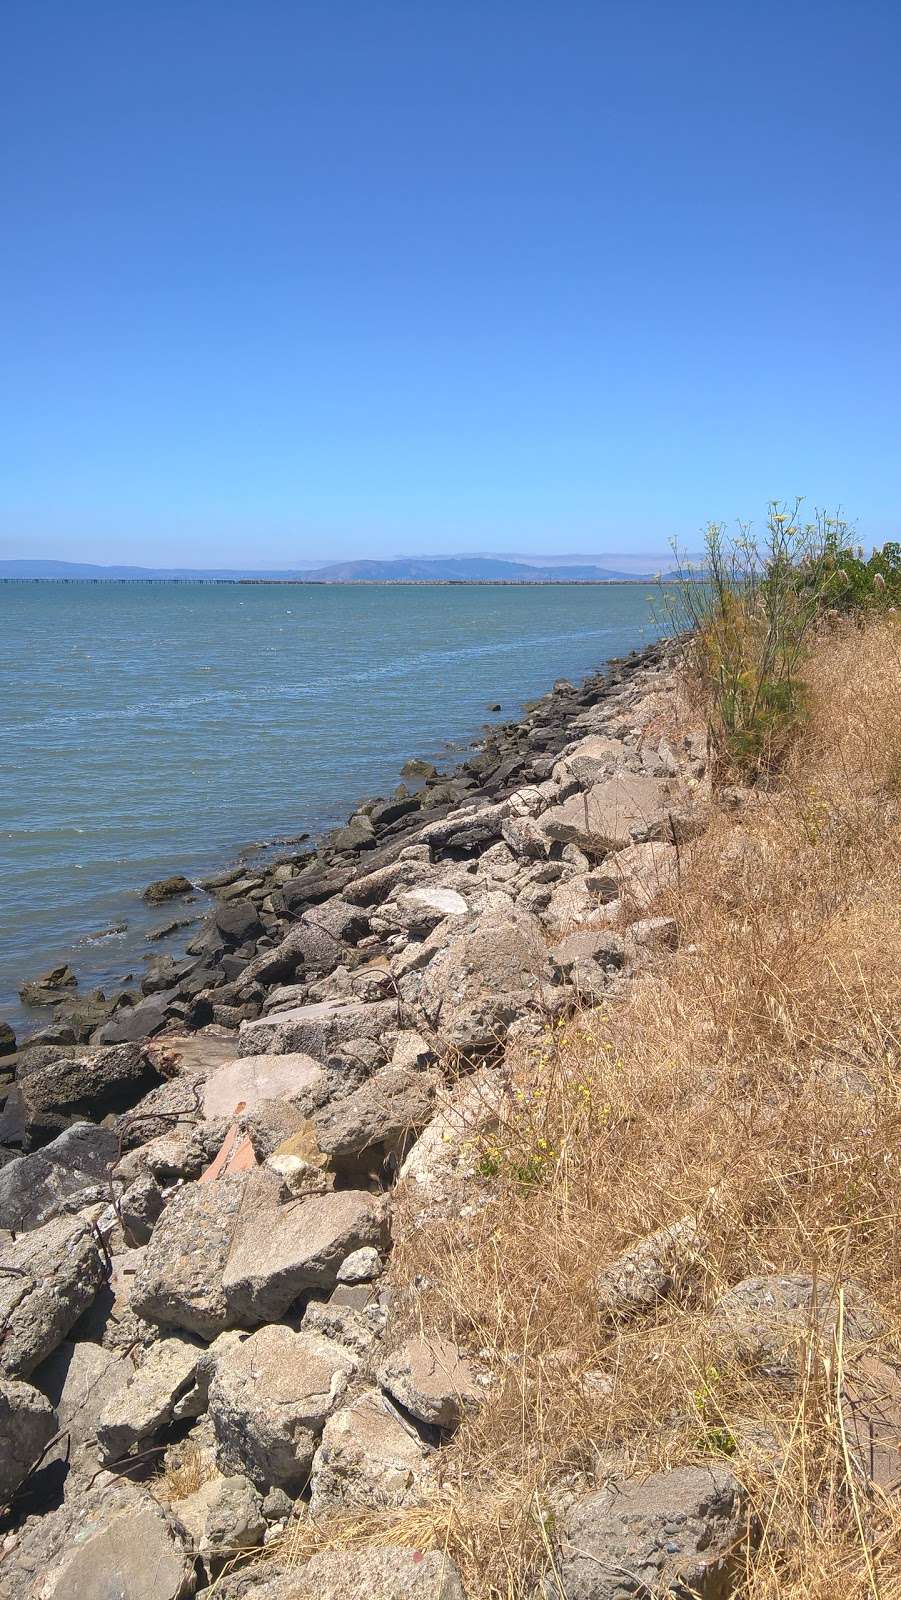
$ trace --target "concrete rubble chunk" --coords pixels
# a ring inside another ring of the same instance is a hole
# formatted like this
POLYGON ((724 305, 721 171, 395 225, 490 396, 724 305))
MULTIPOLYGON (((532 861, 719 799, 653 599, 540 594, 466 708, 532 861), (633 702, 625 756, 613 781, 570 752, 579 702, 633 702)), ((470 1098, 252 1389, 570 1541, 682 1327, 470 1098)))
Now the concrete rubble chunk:
POLYGON ((0 1344, 0 1376, 27 1377, 59 1344, 94 1299, 106 1274, 95 1235, 79 1217, 59 1217, 5 1245, 0 1251, 0 1324, 5 1332, 0 1344))
POLYGON ((387 1067, 368 1080, 356 1092, 331 1102, 312 1116, 319 1146, 336 1166, 370 1152, 377 1156, 393 1155, 401 1158, 431 1118, 441 1080, 437 1072, 391 1067, 387 1067))
POLYGON ((57 1431, 57 1419, 53 1408, 43 1394, 26 1382, 10 1379, 0 1379, 0 1506, 6 1505, 41 1455, 44 1448, 57 1431))
POLYGON ((221 1281, 238 1226, 247 1189, 254 1173, 223 1177, 211 1183, 190 1183, 173 1195, 163 1213, 144 1252, 131 1295, 131 1309, 148 1322, 185 1329, 209 1339, 235 1323, 221 1281))
POLYGON ((227 1477, 219 1475, 211 1477, 189 1496, 177 1502, 174 1509, 179 1521, 189 1534, 195 1549, 206 1558, 219 1558, 219 1562, 239 1552, 255 1548, 263 1543, 266 1531, 261 1496, 246 1476, 240 1474, 227 1477))
POLYGON ((657 1473, 646 1479, 614 1483, 574 1504, 561 1522, 557 1561, 558 1575, 545 1578, 544 1592, 549 1600, 572 1600, 630 1600, 666 1594, 691 1594, 701 1600, 727 1600, 742 1564, 742 1544, 746 1534, 745 1495, 735 1477, 722 1465, 682 1467, 657 1473))
POLYGON ((174 1422, 201 1415, 206 1407, 208 1380, 203 1362, 207 1346, 187 1335, 174 1333, 151 1345, 125 1385, 108 1400, 98 1420, 97 1439, 101 1459, 107 1462, 117 1461, 141 1447, 161 1430, 174 1422))
POLYGON ((597 1284, 599 1309, 604 1316, 616 1316, 640 1313, 665 1298, 674 1298, 688 1291, 702 1271, 706 1241, 695 1216, 686 1216, 638 1241, 600 1273, 597 1284))
MULTIPOLYGON (((717 1343, 727 1352, 765 1376, 789 1382, 801 1374, 808 1349, 830 1350, 839 1318, 839 1293, 833 1285, 804 1274, 786 1274, 746 1278, 725 1293, 718 1302, 711 1317, 711 1332, 717 1343)), ((881 1330, 881 1317, 864 1289, 851 1282, 845 1286, 844 1315, 844 1343, 849 1352, 877 1337, 881 1330)))
POLYGON ((19 1233, 33 1229, 66 1211, 70 1212, 99 1198, 107 1198, 105 1187, 108 1173, 118 1154, 118 1141, 113 1130, 79 1122, 66 1130, 44 1147, 10 1162, 0 1170, 0 1228, 19 1233))
POLYGON ((470 1363, 453 1343, 437 1336, 425 1337, 410 1338, 386 1359, 378 1369, 378 1382, 405 1410, 422 1422, 444 1430, 452 1430, 459 1425, 467 1411, 477 1408, 484 1398, 470 1363))
POLYGON ((220 1067, 207 1079, 202 1092, 203 1114, 209 1119, 223 1118, 229 1120, 240 1114, 254 1113, 265 1102, 283 1100, 299 1104, 306 1110, 313 1109, 326 1097, 327 1079, 323 1067, 309 1056, 299 1052, 281 1055, 262 1055, 236 1059, 220 1067))
POLYGON ((540 1004, 543 977, 547 962, 547 949, 541 924, 531 914, 508 903, 504 909, 486 909, 447 947, 438 951, 425 970, 418 1002, 428 1022, 446 1047, 466 1052, 489 1050, 501 1042, 510 1022, 532 1006, 540 1004))
POLYGON ((664 825, 672 803, 670 790, 665 780, 629 773, 617 773, 545 812, 540 823, 548 837, 558 842, 574 844, 595 860, 609 852, 624 849, 636 841, 652 837, 664 825))
POLYGON ((679 879, 679 855, 674 845, 663 841, 651 841, 630 846, 605 861, 602 870, 605 878, 609 879, 612 895, 617 896, 625 907, 633 912, 646 909, 661 894, 672 887, 679 879))
POLYGON ((27 1524, 24 1536, 0 1562, 0 1600, 189 1600, 196 1588, 195 1563, 181 1530, 147 1492, 117 1480, 66 1499, 60 1507, 27 1524))
POLYGON ((313 1464, 311 1479, 311 1510, 314 1516, 351 1507, 401 1508, 422 1498, 424 1481, 433 1452, 384 1395, 370 1388, 328 1418, 313 1464))
POLYGON ((660 917, 640 919, 630 924, 629 933, 632 940, 639 948, 651 950, 674 950, 678 944, 678 925, 672 917, 660 917))
POLYGON ((312 1332, 296 1333, 284 1325, 270 1324, 229 1348, 217 1362, 210 1388, 209 1408, 216 1435, 218 1464, 225 1473, 244 1472, 261 1492, 275 1486, 297 1495, 307 1483, 315 1449, 327 1416, 340 1402, 357 1366, 356 1358, 345 1348, 312 1332))
POLYGON ((853 1458, 862 1476, 886 1495, 895 1495, 901 1488, 901 1370, 867 1351, 850 1361, 846 1367, 842 1403, 845 1432, 853 1458))
POLYGON ((241 1600, 350 1600, 453 1600, 467 1600, 457 1568, 444 1553, 397 1546, 328 1551, 317 1554, 301 1566, 274 1578, 266 1577, 242 1590, 241 1600))
POLYGON ((242 1023, 238 1041, 238 1054, 243 1057, 267 1053, 282 1054, 302 1052, 321 1062, 347 1041, 359 1038, 381 1039, 389 1031, 397 1031, 397 1006, 393 1000, 373 1003, 326 1000, 290 1008, 242 1023))
POLYGON ((133 1371, 131 1361, 89 1340, 70 1341, 65 1340, 32 1376, 32 1380, 46 1396, 57 1412, 59 1432, 67 1434, 70 1459, 74 1458, 80 1447, 95 1439, 98 1420, 105 1406, 120 1389, 124 1388, 133 1371))

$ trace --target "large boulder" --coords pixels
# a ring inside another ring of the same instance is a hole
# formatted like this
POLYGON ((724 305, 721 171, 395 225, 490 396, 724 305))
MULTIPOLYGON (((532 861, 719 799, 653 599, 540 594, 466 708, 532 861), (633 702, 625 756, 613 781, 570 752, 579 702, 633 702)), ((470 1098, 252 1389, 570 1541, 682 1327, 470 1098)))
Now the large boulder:
POLYGON ((605 862, 602 871, 609 884, 606 898, 617 897, 629 912, 643 911, 679 880, 679 854, 675 846, 662 840, 653 840, 629 846, 605 862))
POLYGON ((242 1023, 238 1044, 238 1054, 243 1057, 271 1053, 303 1052, 321 1062, 348 1041, 364 1038, 379 1040, 397 1029, 397 1007, 394 1001, 370 1003, 328 1000, 293 1007, 242 1023))
POLYGON ((32 1052, 24 1052, 17 1064, 17 1083, 30 1114, 34 1118, 51 1113, 73 1116, 87 1114, 98 1119, 110 1112, 125 1110, 160 1081, 153 1063, 136 1043, 119 1045, 78 1055, 58 1056, 50 1062, 39 1058, 31 1065, 32 1052))
POLYGON ((318 1515, 350 1508, 403 1508, 422 1499, 425 1479, 434 1453, 384 1395, 375 1390, 364 1390, 348 1405, 333 1413, 325 1424, 320 1445, 313 1462, 311 1480, 311 1512, 318 1515))
POLYGON ((742 1563, 741 1545, 746 1533, 745 1495, 728 1468, 715 1464, 704 1467, 681 1467, 657 1473, 644 1480, 614 1483, 574 1504, 561 1521, 556 1575, 545 1580, 545 1593, 549 1600, 634 1600, 648 1595, 690 1594, 701 1600, 726 1600, 742 1563))
POLYGON ((275 1486, 297 1495, 306 1486, 318 1438, 328 1415, 339 1402, 358 1365, 353 1355, 345 1348, 310 1332, 296 1333, 284 1325, 269 1325, 230 1347, 217 1362, 209 1393, 209 1408, 217 1439, 217 1460, 225 1473, 244 1472, 263 1493, 275 1486))
POLYGON ((57 1429, 57 1420, 53 1408, 43 1394, 29 1384, 18 1380, 0 1379, 0 1506, 6 1505, 38 1459, 57 1429))
POLYGON ((150 1345, 124 1387, 120 1387, 108 1400, 99 1418, 96 1435, 101 1458, 107 1462, 118 1461, 153 1438, 158 1431, 174 1422, 199 1416, 207 1408, 208 1370, 205 1365, 206 1346, 185 1334, 174 1333, 150 1345))
POLYGON ((329 1103, 314 1115, 313 1121, 319 1146, 338 1170, 347 1165, 353 1167, 362 1158, 377 1166, 388 1157, 400 1159, 431 1118, 441 1080, 439 1073, 389 1066, 368 1079, 357 1091, 329 1103))
POLYGON ((228 1327, 252 1325, 281 1317, 305 1289, 331 1290, 344 1257, 362 1245, 382 1245, 386 1228, 383 1204, 371 1193, 346 1190, 283 1203, 283 1189, 276 1175, 262 1169, 186 1186, 173 1197, 156 1226, 145 1252, 132 1297, 132 1309, 149 1322, 183 1328, 209 1339, 228 1327))
POLYGON ((177 1517, 190 1535, 194 1546, 209 1564, 234 1558, 237 1552, 252 1549, 263 1543, 267 1525, 262 1513, 261 1496, 246 1476, 239 1474, 227 1477, 216 1475, 208 1479, 193 1493, 177 1502, 177 1517))
POLYGON ((28 1522, 23 1536, 0 1562, 0 1600, 186 1600, 196 1592, 195 1563, 179 1527, 147 1492, 127 1483, 119 1482, 101 1485, 65 1500, 60 1507, 28 1522))
POLYGON ((20 1157, 0 1169, 0 1228, 15 1232, 30 1231, 64 1211, 71 1211, 98 1199, 106 1199, 109 1173, 118 1153, 118 1141, 113 1129, 80 1123, 67 1129, 42 1149, 20 1157))
POLYGON ((484 1398, 471 1365, 453 1342, 436 1336, 417 1336, 408 1340, 390 1355, 378 1370, 378 1382, 405 1410, 422 1422, 445 1431, 456 1429, 467 1412, 478 1408, 484 1398))
POLYGON ((78 1218, 59 1217, 0 1248, 0 1324, 5 1332, 0 1343, 0 1375, 15 1377, 28 1376, 53 1351, 93 1301, 106 1273, 96 1239, 90 1228, 78 1218))
POLYGON ((541 983, 547 967, 547 945, 539 922, 529 913, 515 907, 508 909, 486 909, 446 947, 438 951, 425 970, 418 1000, 430 1027, 446 1046, 465 1053, 486 1051, 501 1041, 509 1023, 540 1000, 541 983))
POLYGON ((558 842, 574 844, 590 857, 596 859, 612 851, 620 850, 639 840, 661 837, 672 802, 670 788, 664 780, 628 773, 617 773, 545 812, 540 823, 547 837, 558 842))
POLYGON ((224 1118, 230 1120, 235 1116, 252 1114, 265 1102, 276 1100, 295 1103, 305 1110, 313 1110, 325 1098, 328 1088, 327 1076, 321 1065, 306 1054, 291 1053, 282 1055, 261 1055, 238 1058, 221 1066, 207 1078, 202 1091, 203 1114, 208 1119, 224 1118))

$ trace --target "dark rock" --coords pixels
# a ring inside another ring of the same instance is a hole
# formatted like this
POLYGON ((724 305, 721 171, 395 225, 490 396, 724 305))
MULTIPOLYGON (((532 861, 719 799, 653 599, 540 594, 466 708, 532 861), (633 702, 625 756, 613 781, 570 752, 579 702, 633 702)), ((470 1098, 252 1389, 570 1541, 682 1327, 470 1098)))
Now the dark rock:
POLYGON ((194 885, 180 873, 169 877, 151 882, 143 892, 143 898, 150 903, 161 903, 170 899, 194 893, 194 885))
POLYGON ((401 777, 427 780, 438 778, 437 768, 432 764, 420 758, 412 758, 406 762, 401 769, 401 777))
POLYGON ((387 827, 404 817, 420 809, 420 795, 407 796, 376 804, 370 813, 371 819, 374 825, 378 829, 387 827))
POLYGON ((24 982, 19 990, 20 997, 26 1005, 38 1007, 55 1004, 62 996, 62 992, 77 985, 77 980, 69 965, 62 965, 32 980, 24 982))
POLYGON ((0 1022, 0 1057, 14 1053, 16 1049, 16 1037, 13 1028, 7 1023, 0 1022))
POLYGON ((236 900, 218 907, 214 912, 211 920, 225 943, 227 949, 233 949, 259 937, 264 932, 257 909, 251 901, 236 900))
POLYGON ((122 1009, 99 1029, 96 1035, 96 1042, 107 1044, 139 1041, 151 1037, 162 1029, 166 1021, 165 996, 154 996, 134 1006, 122 1009))
POLYGON ((363 814, 358 814, 352 818, 348 824, 333 835, 332 844, 337 851, 356 851, 371 848, 375 841, 375 829, 369 817, 363 814))
POLYGON ((29 1113, 34 1119, 50 1112, 74 1115, 87 1113, 98 1118, 112 1111, 121 1111, 132 1105, 161 1078, 146 1054, 136 1044, 124 1044, 94 1051, 89 1054, 47 1057, 44 1050, 27 1051, 17 1061, 18 1085, 29 1113))
POLYGON ((180 930, 193 925, 199 919, 195 918, 188 918, 173 921, 161 927, 146 934, 144 939, 148 942, 158 941, 180 930))
POLYGON ((0 1169, 0 1228, 19 1233, 33 1230, 60 1213, 102 1196, 107 1174, 118 1153, 118 1140, 113 1130, 80 1122, 66 1130, 43 1149, 18 1158, 0 1169))

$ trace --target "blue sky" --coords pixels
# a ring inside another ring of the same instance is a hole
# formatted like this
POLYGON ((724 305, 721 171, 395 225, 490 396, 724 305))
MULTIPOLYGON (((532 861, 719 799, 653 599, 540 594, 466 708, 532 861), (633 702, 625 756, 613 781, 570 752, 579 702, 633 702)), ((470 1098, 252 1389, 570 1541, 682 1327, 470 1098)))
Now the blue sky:
POLYGON ((207 565, 288 565, 309 558, 475 551, 656 555, 712 517, 757 516, 771 495, 847 508, 868 541, 900 532, 901 8, 891 3, 664 3, 557 0, 159 0, 154 4, 6 0, 0 70, 3 247, 0 251, 0 555, 207 565))

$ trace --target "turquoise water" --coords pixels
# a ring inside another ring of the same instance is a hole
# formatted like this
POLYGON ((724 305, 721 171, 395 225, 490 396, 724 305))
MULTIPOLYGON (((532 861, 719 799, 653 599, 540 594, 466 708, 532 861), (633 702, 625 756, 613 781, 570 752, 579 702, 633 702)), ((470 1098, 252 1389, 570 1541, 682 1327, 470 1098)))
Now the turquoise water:
POLYGON ((15 990, 22 978, 70 958, 82 984, 115 983, 140 970, 147 928, 190 913, 176 906, 149 914, 138 897, 148 880, 180 870, 191 878, 222 865, 249 846, 342 822, 357 801, 395 786, 402 763, 413 753, 448 762, 459 758, 446 744, 475 738, 496 700, 507 719, 559 677, 577 678, 659 634, 657 595, 646 585, 506 587, 245 586, 189 584, 0 583, 0 1010, 10 1021, 16 1018, 15 990), (85 944, 84 937, 125 921, 126 931, 85 944))

